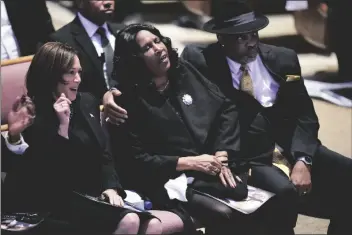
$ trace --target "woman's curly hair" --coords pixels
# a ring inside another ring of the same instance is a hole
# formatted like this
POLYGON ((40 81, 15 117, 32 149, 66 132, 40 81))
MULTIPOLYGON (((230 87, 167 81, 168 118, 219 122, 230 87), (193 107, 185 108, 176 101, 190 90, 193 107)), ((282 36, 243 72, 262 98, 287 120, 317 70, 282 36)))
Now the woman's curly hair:
POLYGON ((118 33, 115 44, 114 63, 114 67, 112 77, 114 79, 122 86, 131 88, 137 85, 148 85, 152 83, 153 74, 147 67, 144 61, 139 55, 141 52, 140 48, 136 41, 137 33, 143 30, 146 30, 157 36, 165 45, 168 51, 170 62, 170 68, 167 75, 172 76, 178 72, 179 64, 177 49, 172 48, 171 39, 162 35, 158 29, 151 25, 147 24, 132 24, 127 26, 118 33))

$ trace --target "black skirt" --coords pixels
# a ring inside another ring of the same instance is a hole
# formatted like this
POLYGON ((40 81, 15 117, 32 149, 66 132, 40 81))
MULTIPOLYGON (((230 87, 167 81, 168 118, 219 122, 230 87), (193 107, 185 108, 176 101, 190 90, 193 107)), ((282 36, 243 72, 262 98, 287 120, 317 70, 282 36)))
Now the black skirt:
POLYGON ((61 211, 60 216, 65 218, 73 229, 78 231, 83 232, 93 233, 98 231, 104 233, 110 234, 115 231, 119 222, 129 213, 135 213, 140 217, 140 225, 149 219, 156 218, 147 211, 140 211, 136 210, 128 209, 121 207, 113 206, 107 203, 98 201, 91 198, 78 193, 73 192, 67 205, 64 211, 61 211))

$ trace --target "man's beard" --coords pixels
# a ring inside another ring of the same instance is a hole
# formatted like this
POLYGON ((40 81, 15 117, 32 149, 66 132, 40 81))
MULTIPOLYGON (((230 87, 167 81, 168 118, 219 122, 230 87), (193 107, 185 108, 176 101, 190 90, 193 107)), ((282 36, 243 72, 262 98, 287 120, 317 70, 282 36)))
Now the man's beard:
POLYGON ((255 49, 246 55, 242 57, 241 62, 244 64, 251 62, 255 60, 258 54, 258 50, 255 49))

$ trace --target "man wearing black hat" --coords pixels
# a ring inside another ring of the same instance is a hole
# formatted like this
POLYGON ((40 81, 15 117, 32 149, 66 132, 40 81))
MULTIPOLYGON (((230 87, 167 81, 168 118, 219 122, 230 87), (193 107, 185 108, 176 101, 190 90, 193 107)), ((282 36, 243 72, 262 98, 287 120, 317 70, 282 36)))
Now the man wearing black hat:
MULTIPOLYGON (((290 183, 300 195, 300 212, 330 219, 329 234, 344 234, 347 230, 348 221, 344 216, 351 208, 352 189, 348 186, 352 179, 352 160, 330 150, 323 146, 318 138, 319 123, 312 101, 308 95, 301 74, 301 70, 297 55, 292 49, 263 44, 259 42, 258 31, 267 26, 269 22, 267 17, 255 13, 242 1, 224 1, 221 14, 215 17, 203 26, 206 31, 217 34, 218 42, 205 47, 187 46, 181 56, 195 66, 200 72, 218 85, 226 95, 240 106, 241 126, 244 153, 250 158, 256 158, 255 162, 263 166, 252 166, 252 176, 248 183, 273 192, 278 195, 282 195, 281 186, 290 183), (284 179, 276 167, 271 165, 272 155, 262 153, 269 153, 274 150, 275 145, 279 145, 293 167, 290 173, 290 178, 284 179)), ((266 211, 274 215, 272 221, 288 212, 266 211)), ((296 206, 296 200, 286 201, 285 211, 288 205, 296 206)))

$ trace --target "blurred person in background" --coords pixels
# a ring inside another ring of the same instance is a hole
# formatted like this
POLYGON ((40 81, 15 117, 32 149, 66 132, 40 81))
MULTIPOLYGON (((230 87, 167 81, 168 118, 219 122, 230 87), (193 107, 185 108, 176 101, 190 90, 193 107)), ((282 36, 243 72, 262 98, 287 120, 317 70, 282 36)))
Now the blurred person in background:
POLYGON ((307 41, 329 52, 333 52, 336 54, 338 65, 338 76, 333 76, 329 73, 324 71, 318 72, 315 76, 306 78, 317 82, 332 83, 351 82, 352 78, 349 74, 349 54, 352 52, 351 35, 346 33, 345 27, 340 27, 346 23, 344 22, 351 22, 350 5, 350 1, 340 0, 305 0, 300 1, 286 1, 286 10, 295 11, 295 24, 299 34, 308 39, 307 41))
POLYGON ((1 60, 12 59, 23 56, 31 55, 35 53, 39 43, 48 40, 49 35, 54 32, 52 21, 44 0, 29 1, 17 0, 1 0, 1 60))
POLYGON ((103 95, 109 88, 113 86, 114 82, 111 78, 111 74, 113 63, 113 56, 115 44, 115 36, 122 26, 118 24, 111 23, 110 21, 113 20, 115 8, 115 1, 92 1, 76 0, 75 5, 77 10, 77 14, 73 21, 69 23, 54 33, 50 35, 50 41, 56 41, 68 44, 78 51, 83 70, 82 73, 82 82, 80 86, 80 91, 91 92, 97 99, 101 99, 103 95))

